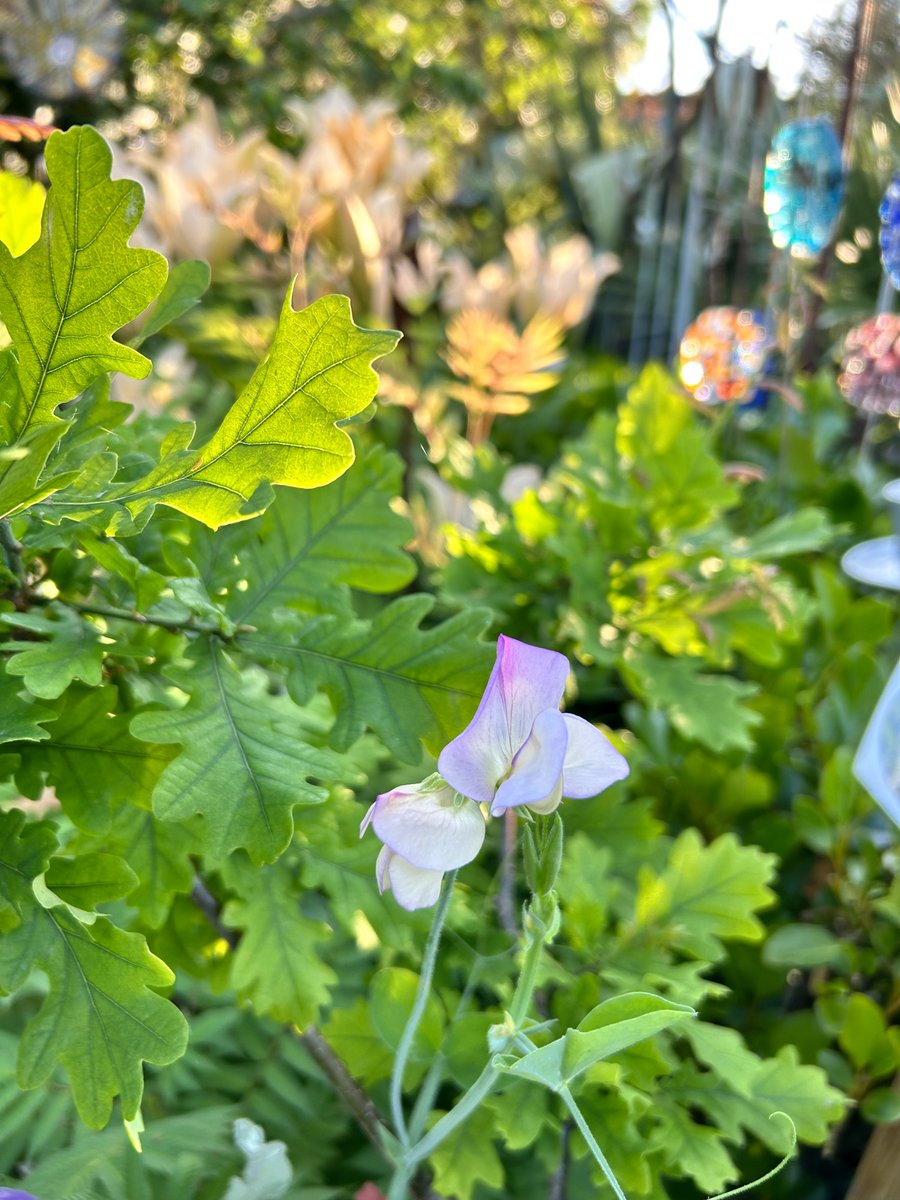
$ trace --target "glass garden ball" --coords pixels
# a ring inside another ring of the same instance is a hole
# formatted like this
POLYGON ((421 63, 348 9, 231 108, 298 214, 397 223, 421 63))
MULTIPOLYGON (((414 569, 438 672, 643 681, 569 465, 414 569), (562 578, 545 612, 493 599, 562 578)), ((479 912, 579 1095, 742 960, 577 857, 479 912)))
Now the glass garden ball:
POLYGON ((790 122, 776 134, 766 159, 764 191, 764 205, 774 245, 780 249, 787 249, 795 258, 815 259, 831 240, 839 218, 843 196, 843 169, 840 143, 834 130, 823 118, 790 122))
POLYGON ((900 290, 900 173, 893 178, 886 191, 879 209, 881 221, 880 244, 884 267, 894 287, 900 290))
POLYGON ((900 314, 883 313, 852 329, 845 340, 845 360, 838 381, 845 398, 856 407, 868 412, 900 417, 900 314))
POLYGON ((754 310, 731 307, 712 307, 704 310, 686 330, 681 341, 679 376, 686 390, 697 400, 706 404, 731 403, 752 403, 771 348, 772 339, 762 314, 754 310))

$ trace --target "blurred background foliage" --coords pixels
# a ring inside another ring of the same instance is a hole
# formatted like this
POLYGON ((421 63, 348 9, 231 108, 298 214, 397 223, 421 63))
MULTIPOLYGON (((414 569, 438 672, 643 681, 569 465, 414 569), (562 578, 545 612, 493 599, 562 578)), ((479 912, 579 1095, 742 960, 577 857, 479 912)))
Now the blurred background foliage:
MULTIPOLYGON (((825 115, 847 134, 848 197, 841 229, 824 265, 829 278, 826 350, 868 310, 879 284, 876 205, 896 164, 900 91, 894 55, 900 18, 892 3, 846 1, 825 6, 795 53, 795 94, 784 99, 785 78, 772 70, 778 38, 734 59, 718 37, 728 5, 693 4, 694 91, 683 96, 669 83, 651 94, 628 87, 652 21, 669 23, 675 60, 688 19, 674 2, 561 0, 556 7, 533 0, 409 0, 360 6, 352 0, 159 3, 115 7, 106 0, 6 0, 0 11, 7 68, 0 90, 4 111, 67 124, 89 120, 135 155, 178 156, 171 133, 212 100, 221 128, 206 131, 212 143, 258 130, 278 149, 295 155, 305 127, 288 103, 293 96, 307 104, 340 86, 362 104, 376 97, 417 151, 428 154, 428 170, 403 181, 401 250, 411 253, 424 230, 480 265, 497 257, 508 229, 534 221, 546 235, 586 233, 597 250, 619 254, 623 266, 600 295, 585 333, 605 349, 638 362, 672 356, 687 322, 707 303, 763 304, 778 281, 761 207, 763 159, 774 130, 791 115, 825 115), (63 28, 69 41, 85 48, 86 64, 52 32, 63 28)), ((215 202, 230 211, 227 195, 215 202)))

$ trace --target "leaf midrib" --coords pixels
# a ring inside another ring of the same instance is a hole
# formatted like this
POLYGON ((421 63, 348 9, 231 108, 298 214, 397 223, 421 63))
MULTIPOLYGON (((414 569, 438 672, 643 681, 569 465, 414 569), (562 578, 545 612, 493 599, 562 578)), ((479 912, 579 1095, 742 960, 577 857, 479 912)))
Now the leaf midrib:
POLYGON ((251 602, 235 619, 237 624, 243 624, 249 615, 254 612, 272 591, 277 589, 298 564, 308 557, 324 536, 362 504, 363 500, 385 480, 386 474, 383 470, 377 478, 363 488, 343 507, 337 510, 304 544, 299 553, 288 559, 251 602))
MULTIPOLYGON (((73 229, 73 251, 69 267, 69 273, 64 302, 61 306, 54 286, 53 293, 59 312, 59 318, 48 353, 42 365, 42 371, 32 400, 27 410, 24 426, 19 432, 20 439, 30 426, 50 371, 50 365, 64 325, 69 301, 74 283, 75 270, 80 249, 78 242, 81 183, 81 166, 82 139, 78 137, 75 148, 75 167, 73 229)), ((48 260, 52 282, 53 280, 53 255, 49 244, 51 229, 55 212, 54 206, 47 205, 48 260)))
POLYGON ((262 816, 267 833, 272 834, 272 827, 270 818, 256 774, 249 761, 236 723, 228 703, 229 697, 224 685, 222 678, 215 645, 210 645, 210 659, 222 709, 225 715, 234 741, 236 745, 245 771, 251 782, 259 810, 262 816))
POLYGON ((428 689, 468 698, 477 698, 479 693, 441 683, 424 680, 392 670, 363 663, 357 660, 284 643, 273 642, 252 636, 246 636, 238 639, 238 643, 257 645, 273 650, 318 658, 334 664, 343 669, 354 669, 371 673, 378 677, 386 677, 403 684, 424 690, 428 689))

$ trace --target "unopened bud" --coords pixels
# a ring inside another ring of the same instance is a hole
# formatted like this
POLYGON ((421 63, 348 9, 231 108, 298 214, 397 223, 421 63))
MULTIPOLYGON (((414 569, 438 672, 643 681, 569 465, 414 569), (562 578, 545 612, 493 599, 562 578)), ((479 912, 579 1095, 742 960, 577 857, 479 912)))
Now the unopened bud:
POLYGON ((558 813, 554 813, 550 819, 551 823, 545 834, 542 852, 540 856, 537 874, 537 886, 533 887, 533 891, 542 896, 552 892, 561 866, 563 849, 563 823, 558 813))
POLYGON ((525 906, 523 926, 527 935, 535 939, 539 938, 546 944, 552 943, 560 928, 560 915, 558 901, 555 891, 551 891, 546 894, 533 896, 531 902, 525 906))
POLYGON ((531 893, 536 894, 541 891, 539 883, 541 875, 541 866, 535 836, 533 824, 529 824, 524 827, 523 842, 523 860, 526 882, 531 893))
POLYGON ((515 1025, 510 1015, 505 1013, 503 1023, 490 1026, 488 1033, 488 1049, 491 1054, 501 1053, 506 1050, 516 1033, 515 1025))

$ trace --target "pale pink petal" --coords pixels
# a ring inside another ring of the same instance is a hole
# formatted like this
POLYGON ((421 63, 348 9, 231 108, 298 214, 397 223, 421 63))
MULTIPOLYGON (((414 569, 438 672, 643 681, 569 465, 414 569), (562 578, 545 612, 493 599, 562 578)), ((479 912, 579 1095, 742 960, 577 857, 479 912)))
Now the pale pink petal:
POLYGON ((375 811, 376 803, 374 801, 369 807, 363 819, 360 824, 359 831, 359 837, 362 838, 367 830, 372 820, 375 811))
POLYGON ((491 809, 492 815, 498 815, 507 808, 523 805, 539 805, 562 797, 562 774, 567 745, 567 725, 557 708, 549 708, 536 717, 530 735, 515 757, 510 775, 499 787, 491 809))
POLYGON ((375 870, 378 889, 381 894, 390 887, 388 875, 388 869, 392 858, 395 857, 394 851, 387 846, 383 845, 376 860, 375 870))
POLYGON ((581 799, 595 796, 615 782, 625 778, 629 773, 628 761, 617 751, 600 731, 583 719, 571 714, 563 714, 568 732, 568 746, 564 761, 562 791, 566 798, 581 799))
POLYGON ((485 822, 479 807, 468 798, 457 801, 454 789, 444 786, 437 790, 420 791, 417 785, 399 788, 377 797, 372 824, 375 834, 390 848, 417 867, 433 871, 444 871, 457 868, 471 861, 481 848, 485 835, 485 822))
POLYGON ((500 683, 500 659, 498 651, 498 656, 475 715, 465 730, 443 749, 438 759, 438 771, 456 790, 478 802, 490 802, 500 779, 508 772, 512 757, 509 732, 500 683))
POLYGON ((498 640, 497 659, 475 716, 463 732, 443 749, 437 766, 442 776, 459 792, 479 802, 491 802, 498 786, 509 771, 514 758, 529 736, 538 714, 548 709, 557 709, 562 698, 569 666, 566 656, 501 635, 498 640))
POLYGON ((429 907, 435 904, 439 898, 443 876, 443 871, 422 869, 409 863, 401 855, 393 854, 388 862, 387 873, 390 886, 398 903, 409 911, 429 907))

